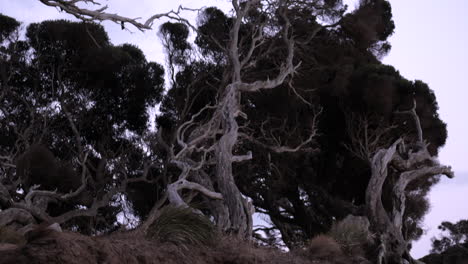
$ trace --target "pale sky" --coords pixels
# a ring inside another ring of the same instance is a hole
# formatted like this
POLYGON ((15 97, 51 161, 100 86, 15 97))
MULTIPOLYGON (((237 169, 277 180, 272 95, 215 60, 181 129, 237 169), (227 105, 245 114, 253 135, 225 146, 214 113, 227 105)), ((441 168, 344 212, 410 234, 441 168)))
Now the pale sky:
MULTIPOLYGON (((438 234, 437 226, 443 220, 456 221, 463 218, 468 218, 468 203, 464 202, 468 188, 468 121, 466 116, 468 104, 468 90, 466 78, 468 74, 468 0, 462 0, 390 0, 396 27, 395 33, 390 39, 393 48, 383 62, 394 66, 405 77, 410 80, 419 79, 427 83, 435 92, 440 109, 440 116, 448 125, 449 137, 439 156, 441 163, 453 166, 457 178, 453 180, 445 179, 432 190, 430 197, 432 205, 431 211, 426 217, 425 225, 428 234, 415 244, 412 253, 415 258, 426 255, 430 247, 430 237, 438 234)), ((145 19, 154 14, 177 8, 180 3, 187 7, 222 6, 224 11, 229 9, 229 3, 225 0, 175 0, 171 1, 139 0, 113 0, 111 1, 100 1, 110 5, 109 10, 130 17, 141 17, 145 19)), ((131 43, 137 45, 144 51, 148 59, 164 64, 164 56, 156 30, 143 33, 129 27, 133 32, 122 31, 119 25, 109 22, 103 22, 113 44, 131 43)), ((13 17, 27 24, 48 19, 73 19, 71 15, 64 14, 53 8, 45 6, 36 0, 0 0, 0 12, 13 17)), ((184 17, 195 18, 196 13, 187 13, 184 17)), ((353 8, 355 0, 345 0, 353 8)))

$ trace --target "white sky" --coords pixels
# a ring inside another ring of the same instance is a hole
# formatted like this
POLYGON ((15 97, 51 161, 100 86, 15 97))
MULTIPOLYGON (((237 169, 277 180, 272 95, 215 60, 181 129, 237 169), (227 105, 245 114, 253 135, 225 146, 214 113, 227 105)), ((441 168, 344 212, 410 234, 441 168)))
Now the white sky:
MULTIPOLYGON (((395 33, 391 38, 392 50, 383 62, 394 66, 405 77, 411 80, 419 79, 429 84, 430 88, 434 90, 439 104, 441 117, 448 125, 449 135, 446 146, 440 152, 440 159, 443 164, 452 165, 457 176, 455 180, 444 180, 431 191, 432 210, 426 217, 427 235, 414 245, 413 254, 417 258, 426 255, 430 247, 429 238, 438 233, 436 227, 443 220, 455 221, 464 218, 468 218, 468 203, 463 203, 468 192, 468 165, 468 117, 468 90, 466 78, 468 74, 468 0, 449 0, 442 2, 438 0, 390 0, 396 25, 395 33)), ((177 8, 179 4, 189 7, 211 6, 222 6, 224 11, 229 9, 229 2, 225 0, 175 0, 171 1, 139 0, 111 0, 113 1, 101 1, 109 5, 109 10, 130 17, 141 17, 145 19, 154 14, 177 8)), ((73 19, 71 15, 64 14, 53 8, 45 6, 36 0, 0 0, 0 12, 13 17, 27 24, 48 19, 73 19)), ((142 33, 129 27, 133 32, 122 31, 119 25, 109 22, 102 23, 114 44, 131 43, 140 47, 145 53, 148 59, 164 64, 164 55, 155 30, 142 33)), ((343 0, 353 8, 355 0, 343 0)), ((184 17, 195 18, 196 14, 188 13, 184 17)))

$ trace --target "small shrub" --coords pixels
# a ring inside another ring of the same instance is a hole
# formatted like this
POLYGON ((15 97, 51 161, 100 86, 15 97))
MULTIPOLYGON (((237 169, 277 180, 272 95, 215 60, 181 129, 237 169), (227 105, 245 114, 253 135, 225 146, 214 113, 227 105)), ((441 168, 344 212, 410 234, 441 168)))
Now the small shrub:
POLYGON ((328 235, 338 242, 345 253, 349 255, 363 255, 365 246, 372 242, 373 237, 369 230, 369 223, 367 218, 358 216, 348 215, 346 218, 339 222, 333 224, 332 227, 328 233, 328 235))
POLYGON ((7 226, 0 226, 0 243, 20 244, 21 244, 25 243, 25 239, 24 236, 19 233, 12 228, 11 228, 7 226))
POLYGON ((306 248, 306 254, 310 257, 317 259, 326 260, 330 260, 334 259, 343 255, 340 245, 332 238, 326 235, 319 235, 310 240, 306 248))
POLYGON ((215 226, 211 223, 209 219, 201 215, 194 213, 191 208, 186 208, 170 206, 166 206, 161 211, 159 216, 149 228, 147 233, 147 237, 161 242, 167 242, 182 246, 189 244, 201 246, 209 246, 213 244, 217 237, 217 232, 215 226))

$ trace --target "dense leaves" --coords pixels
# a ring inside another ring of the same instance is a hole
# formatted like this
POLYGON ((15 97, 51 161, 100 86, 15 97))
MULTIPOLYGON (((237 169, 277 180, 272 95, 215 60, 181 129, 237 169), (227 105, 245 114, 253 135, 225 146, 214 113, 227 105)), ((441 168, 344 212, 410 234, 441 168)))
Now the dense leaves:
MULTIPOLYGON (((117 161, 122 161, 122 151, 128 151, 126 170, 128 177, 138 177, 144 153, 135 140, 145 134, 149 126, 148 107, 156 105, 162 98, 164 70, 159 64, 147 61, 142 51, 130 44, 115 46, 110 43, 107 34, 101 26, 93 23, 80 23, 61 20, 30 24, 26 30, 26 41, 20 41, 11 37, 18 29, 19 23, 13 19, 2 16, 2 29, 5 29, 3 40, 1 67, 3 73, 1 80, 2 86, 0 128, 2 154, 8 154, 16 161, 17 171, 1 167, 6 177, 1 177, 5 181, 14 182, 16 178, 21 179, 21 188, 25 191, 37 184, 41 189, 66 193, 77 190, 84 183, 86 187, 77 198, 62 202, 57 201, 50 203, 47 210, 50 215, 57 216, 81 206, 91 206, 93 199, 99 199, 105 196, 106 190, 120 184, 121 177, 115 175, 117 161), (82 175, 90 175, 83 181, 82 175)), ((66 225, 88 233, 95 233, 99 230, 107 230, 115 226, 116 216, 121 210, 119 196, 109 198, 112 202, 100 209, 96 217, 79 217, 66 225)))
MULTIPOLYGON (((318 37, 297 47, 297 55, 302 64, 291 83, 295 91, 286 85, 277 89, 244 97, 244 110, 249 117, 249 132, 262 142, 270 145, 279 142, 284 145, 296 146, 312 132, 310 128, 314 116, 318 114, 318 138, 313 151, 304 151, 292 154, 273 152, 263 145, 245 141, 245 149, 252 149, 255 162, 241 165, 238 169, 238 183, 244 192, 253 198, 258 211, 268 214, 274 225, 279 228, 286 243, 290 246, 328 230, 335 219, 341 219, 350 213, 361 214, 365 191, 370 174, 370 168, 367 160, 353 151, 354 140, 364 140, 363 134, 357 135, 355 130, 366 125, 369 133, 390 129, 384 133, 378 143, 378 147, 385 147, 404 134, 408 142, 416 138, 414 123, 409 115, 401 115, 396 112, 410 109, 415 98, 425 137, 433 154, 446 142, 446 127, 437 114, 438 107, 433 92, 421 81, 412 82, 405 79, 391 66, 382 65, 375 56, 370 44, 354 38, 344 29, 321 30, 318 37)), ((418 206, 410 206, 416 210, 407 212, 408 221, 407 232, 409 238, 416 238, 422 233, 416 224, 428 209, 423 198, 436 179, 427 179, 412 186, 409 190, 419 194, 408 199, 408 204, 419 201, 418 206)), ((358 17, 371 10, 389 26, 383 34, 380 23, 367 23, 368 30, 376 30, 383 41, 394 30, 387 2, 381 5, 362 5, 366 12, 359 9, 348 15, 358 17)), ((281 61, 281 51, 278 58, 260 57, 256 71, 251 72, 253 80, 267 75, 275 60, 281 61)), ((315 23, 304 20, 300 24, 315 23)))
POLYGON ((438 228, 442 233, 437 237, 432 238, 432 245, 431 254, 428 255, 421 259, 424 263, 433 264, 456 263, 461 263, 468 258, 468 220, 461 220, 453 224, 452 222, 445 221, 440 224, 438 228))
POLYGON ((446 221, 442 222, 438 229, 444 232, 439 238, 433 238, 432 243, 432 248, 431 253, 441 253, 454 246, 461 246, 468 247, 468 220, 460 220, 459 222, 453 223, 446 221))
POLYGON ((13 18, 0 14, 0 23, 2 26, 2 28, 0 30, 0 42, 2 42, 7 38, 19 27, 20 23, 13 18))

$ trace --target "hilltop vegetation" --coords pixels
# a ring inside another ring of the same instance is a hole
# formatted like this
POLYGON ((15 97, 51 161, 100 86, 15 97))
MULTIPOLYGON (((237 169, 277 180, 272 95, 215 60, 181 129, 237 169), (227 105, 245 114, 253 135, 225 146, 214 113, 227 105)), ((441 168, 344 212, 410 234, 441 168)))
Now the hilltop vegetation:
POLYGON ((5 227, 17 246, 6 246, 7 254, 45 263, 78 261, 77 255, 101 262, 119 262, 199 261, 205 263, 320 263, 417 263, 409 253, 411 243, 422 235, 421 220, 429 208, 427 193, 442 175, 453 177, 450 167, 439 164, 437 156, 447 137, 446 124, 439 118, 437 100, 432 90, 423 81, 406 79, 394 68, 379 61, 392 49, 388 39, 395 30, 390 3, 385 0, 362 0, 352 12, 339 0, 232 1, 233 13, 225 13, 215 6, 199 10, 196 26, 183 18, 182 13, 191 11, 180 6, 179 10, 153 16, 145 22, 106 12, 106 8, 84 9, 80 4, 90 4, 94 1, 39 0, 78 17, 82 22, 55 20, 27 25, 25 39, 20 38, 20 21, 0 14, 0 226, 5 227), (166 53, 166 67, 148 60, 139 48, 130 44, 112 45, 104 28, 94 21, 109 20, 119 23, 121 28, 152 29, 154 20, 167 18, 157 29, 166 53), (253 226, 253 215, 256 211, 270 222, 270 226, 253 226), (66 232, 50 231, 50 224, 66 232), (149 111, 157 105, 159 112, 149 111), (284 254, 278 248, 290 250, 284 254))

